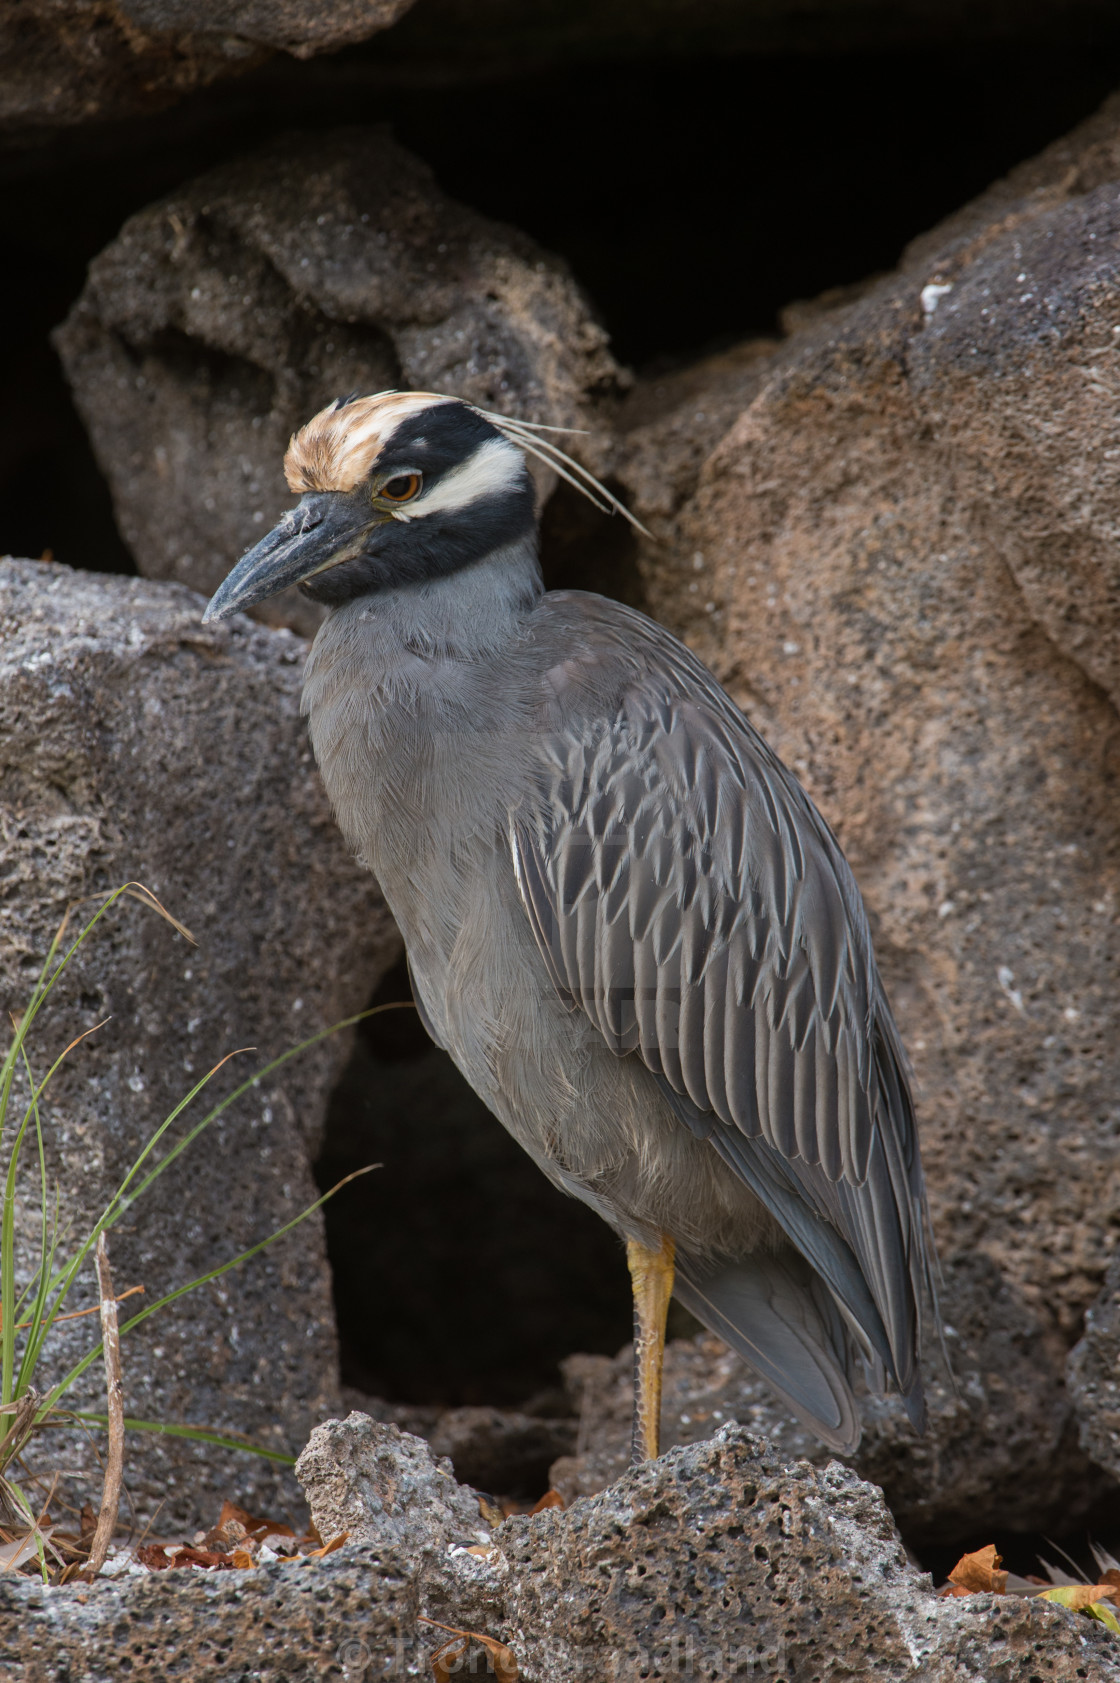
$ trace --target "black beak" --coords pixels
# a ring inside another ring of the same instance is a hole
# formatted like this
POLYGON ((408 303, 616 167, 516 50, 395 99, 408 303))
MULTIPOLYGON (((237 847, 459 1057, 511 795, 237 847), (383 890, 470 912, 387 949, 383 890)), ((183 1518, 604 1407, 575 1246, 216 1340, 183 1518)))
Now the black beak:
POLYGON ((309 493, 256 545, 243 556, 213 596, 202 618, 206 622, 222 619, 253 606, 289 586, 360 554, 371 527, 379 522, 366 503, 362 519, 350 498, 334 493, 309 493))

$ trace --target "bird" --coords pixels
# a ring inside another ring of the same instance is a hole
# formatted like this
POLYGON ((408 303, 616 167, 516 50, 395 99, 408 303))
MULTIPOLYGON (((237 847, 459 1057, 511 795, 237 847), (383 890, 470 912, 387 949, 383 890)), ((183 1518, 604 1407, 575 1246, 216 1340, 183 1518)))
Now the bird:
POLYGON ((860 1444, 859 1382, 898 1393, 917 1432, 926 1426, 920 1361, 924 1322, 937 1316, 935 1255, 906 1055, 878 971, 864 902, 835 835, 804 789, 696 655, 664 627, 635 609, 591 592, 544 589, 538 551, 537 500, 528 457, 546 463, 603 509, 637 519, 543 427, 439 393, 393 391, 340 397, 293 433, 283 464, 296 504, 233 568, 205 609, 208 622, 248 609, 291 584, 328 610, 309 651, 302 694, 312 745, 337 821, 352 852, 375 876, 404 937, 414 1000, 427 1031, 548 1179, 598 1212, 625 1244, 634 1308, 633 1462, 658 1455, 666 1317, 671 1294, 740 1355, 824 1445, 846 1454, 860 1444))

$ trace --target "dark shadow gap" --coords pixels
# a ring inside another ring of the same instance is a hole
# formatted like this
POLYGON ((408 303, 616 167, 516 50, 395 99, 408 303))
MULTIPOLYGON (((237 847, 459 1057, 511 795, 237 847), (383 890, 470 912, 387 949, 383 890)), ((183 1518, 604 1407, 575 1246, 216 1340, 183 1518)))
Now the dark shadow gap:
MULTIPOLYGON (((326 1206, 325 1217, 345 1385, 392 1400, 425 1404, 518 1404, 557 1384, 559 1360, 577 1349, 613 1354, 630 1336, 629 1280, 619 1239, 588 1209, 556 1190, 490 1114, 442 1051, 432 1045, 414 1011, 392 1011, 363 1023, 350 1061, 332 1096, 316 1178, 324 1189, 354 1169, 375 1161, 384 1167, 348 1187, 326 1206)), ((381 984, 372 1004, 411 997, 404 961, 381 984)))

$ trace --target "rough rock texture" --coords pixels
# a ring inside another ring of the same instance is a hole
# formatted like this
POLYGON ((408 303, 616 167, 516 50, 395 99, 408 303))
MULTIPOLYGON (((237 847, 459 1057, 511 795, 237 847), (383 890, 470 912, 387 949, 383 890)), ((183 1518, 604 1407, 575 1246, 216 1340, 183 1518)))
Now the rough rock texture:
POLYGON ((13 131, 70 125, 156 108, 216 79, 245 71, 279 49, 303 58, 370 37, 396 21, 413 0, 216 0, 7 0, 0 18, 0 128, 13 131))
POLYGON ((103 1683, 110 1679, 143 1679, 145 1683, 245 1683, 352 1682, 378 1674, 367 1670, 369 1654, 377 1654, 384 1676, 409 1677, 408 1666, 432 1644, 416 1635, 416 1583, 397 1556, 358 1551, 333 1554, 312 1567, 273 1563, 252 1572, 166 1571, 114 1581, 104 1579, 86 1589, 46 1588, 8 1573, 0 1581, 0 1673, 7 1683, 103 1683))
POLYGON ((678 1448, 569 1510, 507 1520, 470 1552, 460 1545, 473 1520, 469 1498, 456 1513, 443 1492, 444 1474, 418 1441, 356 1414, 318 1429, 298 1465, 314 1520, 323 1534, 347 1527, 358 1544, 396 1550, 416 1563, 421 1613, 442 1623, 494 1635, 511 1647, 525 1679, 613 1678, 684 1673, 715 1679, 759 1669, 794 1680, 852 1676, 949 1678, 963 1665, 989 1677, 1120 1675, 1117 1651, 1036 1603, 936 1601, 906 1558, 879 1492, 836 1463, 820 1470, 787 1459, 739 1426, 724 1426, 706 1443, 678 1448))
MULTIPOLYGON (((11 1683, 82 1682, 127 1675, 157 1683, 187 1675, 196 1683, 303 1683, 314 1679, 428 1675, 430 1654, 448 1638, 427 1620, 485 1634, 509 1646, 524 1683, 571 1683, 685 1675, 720 1683, 733 1676, 773 1675, 794 1683, 837 1683, 852 1678, 944 1683, 982 1677, 992 1683, 1120 1679, 1120 1651, 1101 1625, 1034 1599, 981 1596, 940 1601, 908 1562, 879 1493, 836 1462, 821 1471, 803 1462, 785 1464, 766 1443, 735 1426, 628 1474, 598 1497, 477 1532, 478 1504, 414 1439, 355 1414, 318 1429, 299 1466, 319 1529, 351 1524, 352 1541, 323 1561, 209 1574, 181 1570, 53 1590, 12 1574, 0 1577, 0 1664, 11 1683)), ((482 1650, 474 1648, 461 1670, 483 1674, 482 1650)))
POLYGON ((938 1506, 1018 1524, 1023 1480, 1061 1500, 1087 1478, 1063 1393, 1064 1361, 1115 1245, 1120 1169, 1116 1154, 1120 1045, 1115 1026, 1120 890, 1120 584, 1115 537, 1120 520, 1120 311, 1120 101, 914 245, 897 274, 797 313, 793 336, 772 352, 714 364, 711 406, 694 374, 632 395, 624 411, 615 472, 663 543, 640 554, 651 612, 684 633, 810 789, 839 834, 868 900, 882 968, 913 1060, 936 1234, 947 1266, 945 1317, 958 1333, 961 1398, 943 1408, 935 1376, 934 1435, 927 1449, 885 1465, 873 1422, 866 1466, 936 1523, 938 1506))
MULTIPOLYGON (((55 340, 114 497, 118 522, 143 574, 178 579, 208 594, 291 500, 281 473, 284 450, 294 428, 338 395, 402 386, 447 392, 549 424, 579 424, 587 397, 616 381, 617 370, 579 292, 563 268, 522 235, 479 217, 441 194, 428 171, 379 129, 285 139, 210 173, 129 220, 118 238, 91 265, 87 288, 55 340)), ((309 630, 321 613, 293 592, 262 608, 262 617, 309 630)))
POLYGON ((354 1411, 344 1420, 329 1420, 315 1430, 297 1462, 297 1475, 306 1495, 314 1525, 325 1540, 346 1532, 352 1543, 408 1553, 422 1541, 426 1551, 488 1542, 490 1536, 475 1495, 456 1481, 448 1460, 435 1460, 423 1439, 354 1411))
MULTIPOLYGON (((73 1238, 82 1236, 156 1126, 219 1057, 240 1046, 258 1049, 218 1074, 212 1091, 223 1094, 266 1058, 363 1007, 399 942, 371 879, 350 861, 329 815, 298 714, 303 648, 296 638, 242 621, 202 628, 202 600, 182 587, 7 560, 0 570, 0 1006, 20 1010, 66 907, 132 879, 144 882, 197 937, 193 948, 153 913, 126 899, 111 910, 40 1016, 29 1052, 36 1067, 92 1025, 110 1019, 56 1076, 46 1117, 51 1170, 73 1238)), ((242 1432, 279 1449, 295 1450, 317 1419, 338 1406, 335 1336, 321 1221, 315 1217, 244 1268, 163 1310, 123 1340, 126 1414, 242 1432)), ((317 1196, 310 1172, 329 1089, 347 1048, 338 1036, 289 1063, 240 1100, 130 1210, 109 1238, 118 1289, 143 1283, 148 1301, 214 1267, 290 1219, 317 1196)), ((141 1515, 163 1502, 160 1525, 211 1517, 226 1494, 246 1505, 288 1503, 296 1493, 267 1463, 170 1438, 130 1434, 125 1480, 141 1515)), ((92 1336, 83 1321, 71 1327, 57 1357, 86 1351, 92 1336)), ((29 1185, 24 1234, 33 1248, 38 1189, 29 1185)), ((97 1369, 85 1395, 97 1402, 97 1369)), ((53 1465, 55 1438, 40 1451, 53 1465)))
POLYGON ((1086 1312, 1084 1336, 1071 1352, 1067 1371, 1068 1383, 1080 1429, 1081 1442, 1084 1449, 1099 1466, 1107 1469, 1114 1478, 1120 1478, 1120 1257, 1114 1257, 1107 1272, 1101 1293, 1086 1312))
POLYGON ((1036 1602, 993 1598, 939 1601, 932 1596, 930 1580, 911 1568, 878 1491, 835 1462, 820 1471, 803 1462, 786 1465, 763 1441, 732 1425, 704 1443, 678 1450, 623 1477, 603 1494, 570 1509, 508 1520, 492 1535, 497 1557, 451 1553, 428 1579, 423 1605, 437 1619, 500 1636, 512 1649, 527 1680, 692 1675, 713 1681, 761 1672, 797 1683, 841 1678, 1004 1679, 1107 1677, 1120 1675, 1116 1648, 1036 1602))

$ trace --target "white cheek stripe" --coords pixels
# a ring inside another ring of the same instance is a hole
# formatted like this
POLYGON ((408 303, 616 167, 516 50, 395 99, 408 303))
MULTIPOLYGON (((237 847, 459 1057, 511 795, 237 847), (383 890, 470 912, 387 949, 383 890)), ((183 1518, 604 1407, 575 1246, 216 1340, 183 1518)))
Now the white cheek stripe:
POLYGON ((524 457, 516 446, 501 438, 484 441, 461 465, 447 473, 396 514, 410 521, 437 512, 460 511, 487 495, 512 488, 524 474, 524 457))

